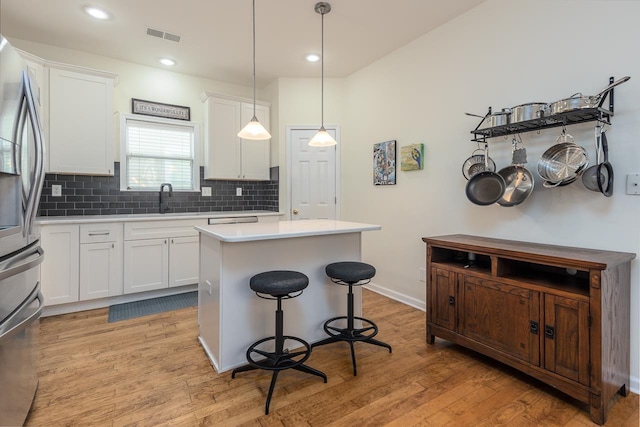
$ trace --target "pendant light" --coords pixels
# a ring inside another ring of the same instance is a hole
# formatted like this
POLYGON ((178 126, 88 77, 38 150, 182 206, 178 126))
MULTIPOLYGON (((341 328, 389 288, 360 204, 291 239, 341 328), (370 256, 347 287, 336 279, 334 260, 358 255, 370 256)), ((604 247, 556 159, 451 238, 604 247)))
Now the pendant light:
POLYGON ((323 121, 324 105, 324 15, 331 11, 331 4, 324 2, 320 2, 315 5, 314 10, 321 15, 322 19, 321 20, 321 126, 319 130, 309 142, 308 145, 314 147, 327 147, 336 145, 335 139, 325 130, 323 121))
POLYGON ((249 123, 236 135, 241 138, 252 140, 266 140, 271 138, 270 134, 258 120, 256 116, 256 88, 255 55, 255 47, 256 43, 255 34, 255 0, 253 0, 253 116, 249 123))

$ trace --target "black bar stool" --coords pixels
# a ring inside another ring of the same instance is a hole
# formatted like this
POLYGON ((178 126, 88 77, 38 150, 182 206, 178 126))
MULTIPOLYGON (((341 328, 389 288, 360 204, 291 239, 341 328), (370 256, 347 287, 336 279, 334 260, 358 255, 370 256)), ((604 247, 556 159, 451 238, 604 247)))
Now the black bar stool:
POLYGON ((357 375, 357 370, 354 346, 354 342, 359 342, 367 343, 387 348, 391 354, 392 348, 390 345, 373 338, 378 332, 378 328, 375 323, 365 318, 354 316, 354 301, 353 286, 361 286, 369 283, 371 278, 375 276, 376 271, 374 267, 368 264, 360 262, 338 262, 327 265, 325 271, 334 283, 348 286, 347 305, 347 316, 334 317, 328 320, 324 323, 324 330, 330 337, 312 344, 312 348, 318 346, 340 341, 345 341, 349 343, 351 351, 354 377, 357 375), (346 320, 347 325, 346 328, 341 328, 334 325, 338 320, 346 320), (362 327, 356 329, 354 325, 356 319, 362 321, 362 327))
POLYGON ((309 280, 305 274, 293 271, 270 271, 255 275, 250 280, 250 287, 260 298, 277 300, 277 309, 275 313, 275 336, 268 337, 257 341, 249 347, 246 353, 246 357, 249 364, 232 370, 232 378, 235 378, 236 373, 258 369, 269 370, 273 371, 271 382, 265 405, 265 414, 269 414, 269 407, 275 384, 280 371, 290 368, 321 377, 326 384, 327 376, 322 372, 303 364, 311 355, 311 347, 307 342, 297 337, 283 335, 283 321, 282 300, 296 297, 302 294, 303 290, 308 286, 309 280), (294 341, 302 345, 304 349, 293 352, 284 347, 286 340, 294 341), (275 346, 275 351, 269 351, 259 348, 262 344, 273 341, 275 346))

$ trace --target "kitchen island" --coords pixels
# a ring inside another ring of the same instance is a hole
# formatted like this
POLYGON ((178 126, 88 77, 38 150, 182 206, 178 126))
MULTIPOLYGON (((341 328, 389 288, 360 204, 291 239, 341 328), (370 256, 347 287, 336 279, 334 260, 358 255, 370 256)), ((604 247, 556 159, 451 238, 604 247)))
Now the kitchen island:
MULTIPOLYGON (((195 228, 200 232, 200 269, 198 291, 198 308, 199 340, 217 372, 223 372, 246 363, 246 350, 255 340, 274 335, 274 322, 275 302, 258 298, 248 285, 252 275, 271 270, 292 270, 301 272, 309 276, 309 285, 300 297, 283 302, 285 334, 299 337, 311 343, 327 337, 322 326, 327 319, 346 314, 346 288, 332 283, 325 274, 325 266, 334 261, 361 261, 361 233, 365 231, 380 230, 382 226, 333 220, 304 220, 264 223, 209 225, 195 228)), ((355 316, 361 316, 361 289, 355 287, 355 316)))

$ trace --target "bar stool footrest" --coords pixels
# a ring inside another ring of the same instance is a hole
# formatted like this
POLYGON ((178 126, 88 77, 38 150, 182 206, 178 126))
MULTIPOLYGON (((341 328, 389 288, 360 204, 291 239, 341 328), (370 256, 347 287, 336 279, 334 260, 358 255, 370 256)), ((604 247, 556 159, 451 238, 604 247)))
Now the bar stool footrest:
POLYGON ((354 316, 353 320, 359 320, 363 322, 363 327, 359 328, 351 328, 347 327, 343 328, 331 325, 340 320, 344 320, 348 321, 348 316, 338 316, 340 317, 335 317, 328 320, 324 323, 323 328, 328 335, 333 338, 346 341, 365 341, 374 337, 378 332, 378 328, 375 323, 365 318, 354 316))

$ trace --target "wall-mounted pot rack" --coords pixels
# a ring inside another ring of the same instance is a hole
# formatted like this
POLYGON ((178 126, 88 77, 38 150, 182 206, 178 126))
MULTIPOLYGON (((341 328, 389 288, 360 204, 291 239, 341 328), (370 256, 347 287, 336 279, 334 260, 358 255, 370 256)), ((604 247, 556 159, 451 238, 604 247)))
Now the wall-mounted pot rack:
MULTIPOLYGON (((606 124, 610 124, 610 120, 614 113, 614 90, 612 87, 602 98, 598 106, 593 108, 586 108, 564 112, 548 116, 544 116, 536 119, 487 128, 479 129, 484 120, 483 118, 478 125, 471 133, 473 135, 472 142, 486 142, 487 139, 497 137, 538 130, 594 121, 598 121, 606 124), (603 105, 608 98, 608 109, 604 108, 603 105)), ((487 116, 491 115, 492 109, 489 106, 487 116)), ((609 82, 610 84, 614 82, 614 77, 610 77, 609 82)))

